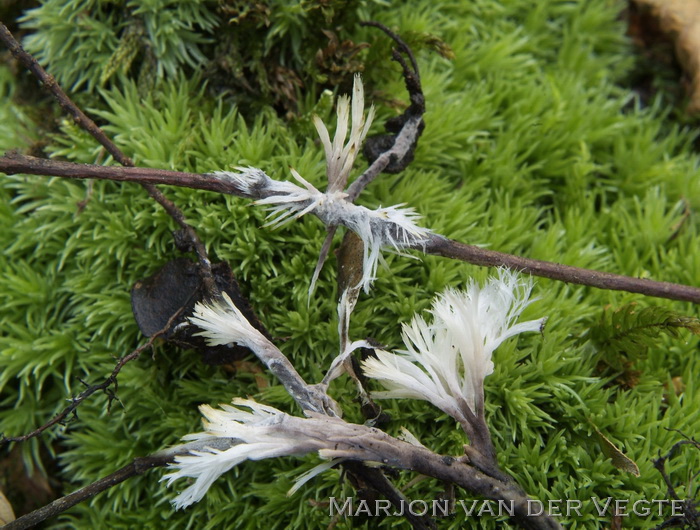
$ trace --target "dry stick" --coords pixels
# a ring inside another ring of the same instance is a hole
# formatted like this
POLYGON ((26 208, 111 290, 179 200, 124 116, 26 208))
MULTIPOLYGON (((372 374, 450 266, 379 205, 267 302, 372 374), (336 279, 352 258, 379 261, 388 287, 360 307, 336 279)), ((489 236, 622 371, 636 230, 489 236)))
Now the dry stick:
POLYGON ((430 236, 425 244, 415 247, 426 252, 426 253, 465 261, 475 265, 491 267, 502 266, 537 276, 569 283, 594 287, 602 289, 624 291, 668 299, 700 303, 700 288, 685 285, 626 276, 538 260, 523 257, 486 249, 454 241, 439 235, 435 234, 430 236))
MULTIPOLYGON (((681 431, 676 429, 666 429, 677 432, 687 439, 675 443, 667 453, 662 456, 659 451, 659 457, 653 461, 653 465, 660 473, 667 487, 670 498, 676 501, 681 501, 669 475, 667 473, 665 467, 666 462, 673 457, 683 446, 690 445, 700 450, 700 443, 694 439, 690 438, 681 431)), ((683 514, 672 517, 656 528, 663 528, 685 524, 684 528, 691 528, 700 529, 700 511, 698 511, 698 503, 691 498, 688 498, 683 501, 683 514)), ((696 473, 695 477, 699 476, 696 473)))
MULTIPOLYGON (((28 53, 21 46, 4 24, 0 23, 0 39, 18 61, 34 74, 55 98, 63 110, 72 116, 75 122, 92 136, 123 166, 134 167, 134 162, 120 150, 92 119, 87 116, 64 92, 53 77, 28 53)), ((214 280, 210 261, 204 245, 193 228, 188 224, 182 211, 159 190, 151 183, 139 182, 152 198, 157 201, 185 232, 198 255, 203 283, 207 292, 214 294, 218 289, 214 280)))
MULTIPOLYGON (((624 291, 662 298, 700 303, 700 288, 684 285, 631 277, 521 257, 458 242, 433 233, 427 239, 415 245, 415 249, 426 253, 464 261, 475 265, 494 267, 503 266, 541 277, 603 289, 624 291)), ((80 179, 87 178, 165 184, 212 191, 261 200, 267 196, 265 190, 259 190, 256 196, 244 192, 232 181, 220 178, 212 174, 198 174, 165 170, 133 167, 109 167, 61 162, 26 156, 11 152, 0 158, 0 172, 8 174, 20 173, 80 179)))
MULTIPOLYGON (((176 456, 189 454, 190 450, 205 449, 205 444, 199 442, 192 444, 187 444, 179 447, 178 451, 166 450, 148 456, 136 458, 132 462, 107 476, 63 497, 59 498, 44 506, 20 517, 2 526, 2 530, 23 530, 31 528, 44 521, 59 514, 80 503, 134 476, 143 474, 147 471, 156 467, 161 467, 173 462, 176 456)), ((235 441, 231 439, 213 440, 206 441, 206 447, 211 447, 220 450, 225 450, 231 447, 235 441)))
MULTIPOLYGON (((406 506, 410 505, 410 501, 407 498, 385 475, 381 469, 370 467, 359 461, 350 461, 343 462, 342 466, 346 471, 354 476, 356 480, 359 478, 368 486, 386 497, 392 505, 400 511, 404 511, 403 515, 414 530, 435 530, 436 526, 433 520, 426 515, 421 516, 411 510, 401 510, 406 506)), ((359 489, 360 485, 354 485, 355 489, 359 489)))
POLYGON ((174 457, 163 457, 155 455, 150 457, 137 458, 133 462, 109 475, 85 487, 70 494, 55 500, 40 508, 2 526, 2 530, 22 530, 33 527, 43 521, 57 515, 82 502, 134 476, 142 474, 155 467, 163 466, 172 461, 174 457))
POLYGON ((135 167, 106 166, 90 164, 81 164, 34 157, 21 154, 16 151, 10 151, 0 158, 0 172, 8 174, 27 174, 62 177, 76 179, 90 179, 109 180, 123 182, 133 182, 151 185, 164 184, 236 195, 242 195, 242 191, 231 183, 220 181, 210 176, 169 170, 135 167))
POLYGON ((101 383, 90 386, 76 397, 71 399, 71 404, 46 423, 33 431, 24 435, 13 437, 7 437, 3 435, 0 439, 0 448, 12 442, 24 442, 41 434, 49 428, 61 422, 77 409, 83 401, 96 392, 101 390, 106 391, 112 385, 114 385, 114 391, 109 392, 110 401, 116 398, 116 393, 118 389, 118 382, 117 377, 124 365, 138 358, 142 352, 152 346, 156 339, 164 334, 168 331, 175 320, 179 317, 182 312, 183 308, 180 308, 176 313, 172 315, 164 327, 152 335, 148 341, 130 353, 120 358, 114 368, 111 374, 101 383))
POLYGON ((395 33, 381 23, 372 21, 361 22, 362 26, 376 27, 385 33, 397 44, 399 49, 394 49, 392 55, 393 60, 399 63, 411 104, 401 117, 402 125, 395 137, 392 147, 377 157, 367 170, 356 179, 347 189, 347 200, 354 203, 366 186, 374 180, 393 161, 403 161, 409 152, 415 148, 424 126, 422 117, 425 112, 425 100, 422 89, 417 61, 410 47, 395 33), (411 68, 406 62, 401 52, 408 56, 411 63, 411 68))

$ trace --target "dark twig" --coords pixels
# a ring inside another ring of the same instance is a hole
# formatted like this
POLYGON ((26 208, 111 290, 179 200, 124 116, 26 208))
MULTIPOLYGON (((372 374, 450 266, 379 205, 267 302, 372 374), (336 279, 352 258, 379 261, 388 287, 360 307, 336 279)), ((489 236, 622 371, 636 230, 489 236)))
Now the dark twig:
POLYGON ((22 530, 31 528, 40 523, 65 511, 79 503, 84 501, 136 475, 140 475, 153 468, 163 466, 172 461, 174 457, 155 456, 137 458, 133 462, 109 475, 79 490, 58 499, 3 526, 2 530, 22 530))
POLYGON ((138 358, 142 352, 151 347, 157 338, 168 332, 173 323, 179 316, 182 310, 182 308, 171 317, 163 328, 151 336, 148 341, 130 353, 120 358, 114 368, 111 374, 102 382, 98 384, 89 386, 76 397, 71 398, 71 402, 69 406, 64 409, 49 421, 31 432, 24 435, 13 437, 2 436, 0 439, 0 448, 10 443, 17 442, 23 442, 40 435, 45 431, 55 425, 64 422, 69 415, 74 414, 78 407, 89 397, 96 392, 101 391, 107 392, 110 402, 116 398, 116 393, 118 389, 118 382, 117 377, 123 367, 128 363, 138 358), (109 390, 113 384, 115 390, 109 390))
POLYGON ((404 80, 411 104, 402 115, 388 120, 385 126, 390 134, 369 138, 366 142, 364 151, 371 163, 369 168, 348 187, 347 191, 348 195, 347 200, 354 202, 366 186, 376 178, 383 171, 394 173, 402 171, 413 160, 413 153, 424 128, 424 123, 422 117, 425 112, 425 100, 420 81, 420 76, 417 62, 410 48, 398 35, 382 24, 374 21, 368 21, 360 23, 365 26, 377 27, 397 43, 398 49, 392 50, 392 58, 401 65, 404 80), (410 60, 412 67, 409 67, 401 53, 405 54, 410 60))
MULTIPOLYGON (((416 250, 482 266, 495 267, 503 266, 541 277, 603 289, 624 291, 662 298, 700 303, 700 288, 672 283, 636 278, 526 258, 457 242, 434 233, 416 246, 416 250)), ((19 173, 74 178, 93 178, 110 180, 139 182, 143 180, 148 182, 194 188, 256 199, 268 197, 264 189, 255 196, 242 192, 235 182, 209 174, 198 174, 155 169, 99 166, 60 162, 21 155, 16 153, 9 153, 0 158, 0 172, 11 174, 19 173)))
POLYGON ((80 164, 27 156, 14 151, 10 151, 0 158, 0 172, 8 174, 29 174, 62 177, 76 179, 88 179, 109 180, 125 182, 145 183, 151 185, 164 184, 236 195, 244 195, 233 183, 219 181, 206 175, 168 170, 136 167, 105 166, 89 164, 80 164))
POLYGON ((665 468, 666 462, 670 459, 685 446, 692 446, 700 451, 700 442, 675 429, 670 430, 674 430, 687 439, 675 443, 665 455, 660 455, 653 463, 654 467, 659 471, 667 487, 670 498, 674 500, 683 502, 683 514, 671 517, 657 528, 663 528, 683 526, 685 528, 700 529, 700 513, 698 510, 698 503, 691 498, 681 500, 665 468))
MULTIPOLYGON (((112 157, 124 166, 134 167, 133 161, 123 153, 99 127, 96 123, 83 112, 64 92, 53 77, 28 53, 21 46, 4 24, 0 23, 0 40, 4 43, 15 58, 32 73, 55 98, 63 110, 73 117, 74 121, 100 143, 112 157)), ((191 242, 199 258, 200 268, 203 282, 207 291, 213 295, 218 292, 211 268, 211 264, 205 247, 192 226, 188 224, 182 211, 159 190, 152 184, 148 182, 140 182, 149 195, 160 204, 179 226, 184 230, 191 242)))
MULTIPOLYGON (((197 443, 180 446, 177 451, 169 450, 162 451, 146 457, 137 458, 132 462, 107 476, 92 483, 85 487, 58 499, 3 526, 1 530, 24 530, 35 526, 40 523, 65 511, 79 503, 91 498, 100 493, 132 477, 143 474, 152 468, 164 466, 174 461, 176 456, 188 454, 192 449, 202 449, 203 444, 197 443)), ((224 450, 235 444, 233 440, 207 440, 206 446, 224 450)))
MULTIPOLYGON (((395 41, 399 47, 401 51, 407 55, 411 61, 413 74, 419 79, 419 70, 417 62, 413 53, 409 46, 395 33, 386 26, 376 21, 364 21, 359 23, 362 26, 369 26, 378 28, 395 41)), ((408 67, 402 62, 403 67, 405 72, 409 71, 408 67)), ((408 92, 411 92, 410 88, 408 92)))
POLYGON ((432 235, 425 244, 417 247, 427 253, 460 260, 476 265, 492 267, 505 267, 537 276, 570 283, 594 287, 602 289, 624 291, 662 298, 700 303, 700 288, 678 284, 631 277, 532 259, 481 248, 454 241, 438 235, 432 235))
POLYGON ((419 516, 404 508, 411 502, 402 492, 397 489, 394 485, 384 474, 380 469, 368 467, 364 463, 356 461, 347 461, 342 464, 345 471, 350 474, 353 484, 358 491, 361 491, 364 487, 368 487, 382 495, 392 504, 397 511, 397 513, 404 512, 404 516, 411 525, 414 530, 434 530, 437 528, 434 521, 428 516, 419 516))

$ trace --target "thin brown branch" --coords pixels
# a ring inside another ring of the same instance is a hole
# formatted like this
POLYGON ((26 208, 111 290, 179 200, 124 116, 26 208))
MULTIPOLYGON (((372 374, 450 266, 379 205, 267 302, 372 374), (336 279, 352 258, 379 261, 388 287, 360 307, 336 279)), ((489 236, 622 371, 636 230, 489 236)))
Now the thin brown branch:
POLYGON ((413 152, 425 126, 422 116, 425 112, 425 100, 420 80, 420 75, 417 62, 410 47, 395 33, 381 23, 372 21, 361 22, 363 26, 377 27, 398 44, 398 49, 393 49, 392 58, 402 66, 402 73, 411 104, 402 115, 390 119, 385 123, 385 128, 389 134, 369 138, 363 150, 366 157, 371 161, 370 167, 351 184, 346 191, 348 195, 347 200, 354 202, 366 186, 376 178, 381 172, 397 173, 403 170, 413 159, 413 152), (411 62, 410 68, 401 54, 405 54, 411 62))
POLYGON ((404 510, 405 506, 410 505, 410 500, 400 491, 395 486, 384 474, 380 469, 368 467, 361 462, 353 461, 347 461, 342 464, 344 470, 352 476, 351 482, 355 482, 354 487, 359 491, 368 487, 386 497, 398 512, 404 511, 404 516, 414 530, 434 530, 437 528, 434 521, 428 515, 420 516, 415 514, 410 510, 404 510))
MULTIPOLYGON (((201 443, 181 445, 177 451, 162 451, 146 457, 138 457, 132 462, 107 476, 92 483, 87 486, 54 501, 34 511, 24 515, 3 526, 1 530, 24 530, 35 526, 40 523, 65 511, 79 503, 89 499, 102 492, 132 477, 143 474, 147 471, 156 467, 161 467, 173 462, 176 456, 188 454, 193 450, 203 448, 201 443)), ((222 439, 213 441, 208 440, 206 446, 221 450, 225 450, 233 445, 235 441, 222 439)))
POLYGON ((124 182, 146 183, 150 185, 164 184, 236 195, 243 194, 232 183, 222 181, 199 174, 167 170, 136 167, 106 166, 66 162, 23 155, 15 151, 10 151, 0 158, 0 172, 8 174, 28 174, 50 176, 77 179, 89 179, 110 180, 124 182))
MULTIPOLYGON (((34 75, 53 96, 64 111, 73 117, 74 121, 100 143, 112 157, 124 166, 134 167, 133 161, 120 150, 96 123, 83 112, 66 94, 58 84, 53 76, 47 73, 43 67, 34 59, 32 55, 25 51, 4 24, 0 23, 0 39, 7 47, 13 56, 34 75)), ((152 184, 148 182, 139 182, 142 186, 154 200, 160 204, 173 219, 184 231, 198 255, 202 279, 208 292, 212 294, 218 292, 211 268, 211 263, 205 247, 193 227, 188 224, 182 211, 159 190, 152 184)))
POLYGON ((491 267, 505 267, 537 276, 560 281, 610 290, 624 291, 662 298, 700 303, 700 288, 684 285, 626 276, 527 258, 486 249, 454 241, 438 235, 432 235, 424 245, 417 247, 427 253, 464 261, 475 265, 491 267))
POLYGON ((102 382, 98 384, 90 386, 82 392, 76 397, 72 398, 69 406, 64 409, 49 421, 31 432, 20 436, 12 437, 8 437, 3 435, 0 439, 0 449, 9 443, 18 442, 23 442, 40 435, 45 431, 55 425, 64 422, 68 416, 74 413, 81 404, 85 400, 96 392, 101 391, 107 392, 110 400, 116 399, 116 393, 118 389, 118 382, 117 377, 123 367, 128 363, 138 358, 142 352, 151 347, 156 339, 166 333, 181 313, 182 308, 171 317, 163 328, 151 336, 148 341, 130 353, 124 356, 119 359, 110 375, 102 382), (108 390, 113 385, 115 390, 108 390))
MULTIPOLYGON (((413 53, 409 46, 401 39, 399 35, 390 30, 388 27, 381 23, 374 21, 364 21, 359 24, 365 26, 375 27, 381 30, 396 42, 402 52, 406 54, 410 59, 413 70, 413 74, 417 77, 419 77, 419 71, 417 62, 413 53)), ((410 71, 406 65, 402 64, 404 71, 410 71)))
MULTIPOLYGON (((700 513, 698 510, 698 502, 691 498, 681 500, 666 470, 665 465, 667 461, 675 456, 683 446, 690 446, 700 450, 700 442, 694 439, 689 437, 682 432, 676 429, 668 429, 668 430, 677 432, 687 439, 675 443, 665 455, 660 455, 653 463, 654 467, 659 471, 667 487, 670 498, 676 501, 682 501, 683 504, 682 515, 673 516, 656 528, 678 527, 682 526, 686 528, 700 529, 700 513)), ((688 490, 693 492, 693 487, 688 483, 688 490)))
MULTIPOLYGON (((502 266, 545 278, 603 289, 624 291, 662 298, 700 303, 700 288, 684 285, 631 277, 527 258, 465 244, 434 234, 415 246, 415 250, 467 262, 478 266, 497 267, 502 266)), ((156 169, 97 166, 55 161, 26 156, 15 153, 9 153, 0 158, 0 172, 11 174, 19 173, 74 178, 90 178, 123 181, 159 183, 205 190, 257 199, 268 197, 265 190, 256 190, 257 195, 242 191, 235 181, 221 178, 213 174, 198 174, 156 169)))
POLYGON ((79 490, 58 499, 3 526, 2 530, 22 530, 31 528, 40 523, 65 511, 79 503, 84 501, 134 476, 142 474, 155 467, 163 466, 172 461, 175 457, 151 456, 136 459, 131 463, 109 475, 79 490))

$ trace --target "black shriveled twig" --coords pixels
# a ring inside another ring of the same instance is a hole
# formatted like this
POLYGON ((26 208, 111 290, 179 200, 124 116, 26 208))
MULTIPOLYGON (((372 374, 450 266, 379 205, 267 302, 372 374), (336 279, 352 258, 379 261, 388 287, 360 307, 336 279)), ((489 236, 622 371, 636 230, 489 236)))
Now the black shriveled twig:
POLYGON ((674 444, 668 452, 664 455, 659 454, 659 457, 653 461, 653 465, 660 473, 668 489, 669 496, 674 500, 683 502, 683 515, 674 515, 656 528, 681 527, 691 529, 700 529, 700 513, 698 510, 698 502, 691 498, 681 500, 665 468, 666 461, 672 458, 683 446, 690 446, 700 450, 700 442, 675 429, 669 429, 677 432, 686 438, 674 444))
MULTIPOLYGON (((41 83, 55 98, 63 110, 73 117, 74 121, 100 143, 113 158, 125 167, 134 167, 133 161, 123 153, 99 127, 96 123, 83 112, 66 94, 51 75, 28 53, 21 46, 4 24, 0 23, 0 39, 19 62, 34 74, 41 83)), ((211 268, 211 263, 205 247, 193 227, 188 224, 182 211, 159 190, 152 183, 146 182, 139 182, 152 198, 157 201, 183 230, 192 244, 198 256, 200 267, 200 271, 205 288, 212 296, 218 292, 211 268)))
POLYGON ((69 406, 64 409, 45 424, 30 432, 20 436, 8 437, 3 435, 0 439, 0 448, 10 443, 17 442, 23 442, 40 435, 48 429, 57 424, 63 424, 68 417, 72 414, 76 414, 77 408, 89 397, 93 394, 99 391, 103 391, 108 394, 109 404, 111 404, 112 400, 117 399, 118 383, 117 377, 123 367, 128 363, 138 358, 142 352, 151 347, 157 338, 168 332, 174 321, 180 316, 182 308, 171 317, 163 328, 151 336, 147 342, 140 346, 130 353, 124 356, 119 359, 110 375, 101 383, 89 386, 77 396, 72 398, 69 406), (113 386, 113 390, 109 388, 113 386))
POLYGON ((382 172, 391 173, 398 173, 407 167, 413 159, 418 140, 425 127, 422 117, 425 112, 425 98, 422 90, 417 62, 410 47, 395 33, 381 23, 368 21, 361 24, 378 28, 396 42, 398 49, 392 49, 392 58, 402 66, 402 73, 411 104, 401 115, 388 120, 385 125, 388 134, 368 138, 365 143, 363 151, 370 162, 370 167, 347 188, 348 199, 352 202, 358 197, 364 188, 382 172), (410 59, 411 66, 409 66, 402 54, 406 55, 410 59))
MULTIPOLYGON (((201 443, 182 445, 177 451, 166 450, 144 457, 135 458, 132 462, 107 476, 63 497, 59 498, 44 506, 20 517, 2 526, 2 530, 23 530, 31 528, 44 521, 59 514, 80 503, 132 477, 143 474, 152 468, 164 466, 174 461, 176 456, 189 454, 192 449, 203 448, 201 443)), ((220 440, 207 440, 207 446, 222 450, 229 448, 233 443, 220 440)))

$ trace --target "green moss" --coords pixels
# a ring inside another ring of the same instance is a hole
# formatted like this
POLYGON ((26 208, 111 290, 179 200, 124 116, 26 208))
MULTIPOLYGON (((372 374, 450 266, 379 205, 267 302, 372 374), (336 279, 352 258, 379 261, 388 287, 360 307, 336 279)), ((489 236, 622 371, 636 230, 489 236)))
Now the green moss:
MULTIPOLYGON (((452 238, 530 257, 700 286, 697 216, 684 214, 700 207, 700 183, 693 131, 671 125, 659 104, 641 108, 626 81, 635 57, 618 16, 619 4, 607 0, 526 2, 415 2, 387 7, 369 3, 354 11, 404 32, 435 34, 451 46, 456 57, 452 62, 426 50, 418 54, 428 106, 426 128, 412 165, 400 175, 380 177, 359 200, 369 206, 409 203, 424 216, 423 224, 452 238)), ((0 430, 15 435, 39 426, 83 388, 80 380, 99 382, 112 370, 115 355, 125 355, 143 342, 130 311, 129 289, 178 254, 170 233, 175 224, 137 185, 14 176, 3 178, 0 199, 2 310, 0 314, 0 430)), ((672 429, 700 433, 697 337, 659 337, 635 366, 641 373, 638 386, 624 391, 599 373, 589 329, 607 305, 618 308, 642 297, 538 279, 535 291, 539 299, 525 317, 550 316, 544 336, 529 335, 506 343, 495 354, 496 371, 486 380, 487 414, 502 465, 537 499, 666 498, 664 486, 651 461, 680 438, 672 429), (593 424, 640 466, 640 477, 624 474, 601 454, 593 424), (677 376, 686 384, 683 394, 667 396, 664 385, 677 376)), ((289 166, 320 187, 325 177, 323 157, 309 118, 313 112, 326 113, 331 105, 313 80, 298 99, 297 118, 285 122, 270 106, 247 119, 250 113, 207 91, 199 44, 210 38, 215 6, 205 2, 187 2, 135 14, 145 20, 154 12, 152 36, 177 45, 154 45, 163 77, 146 97, 127 78, 92 95, 93 112, 124 151, 141 165, 201 172, 252 164, 279 178, 289 178, 289 166), (194 74, 177 73, 187 62, 194 74)), ((47 447, 58 459, 65 491, 87 484, 135 458, 165 447, 199 427, 197 405, 250 395, 287 410, 297 410, 278 385, 260 391, 253 378, 203 366, 195 354, 163 345, 123 369, 117 401, 107 412, 107 397, 96 395, 80 407, 77 419, 21 446, 27 463, 42 466, 47 447)), ((326 229, 311 217, 274 231, 263 227, 265 213, 245 200, 186 189, 167 189, 166 194, 182 207, 215 259, 229 262, 259 316, 305 377, 317 382, 337 349, 334 256, 323 271, 314 298, 308 303, 305 293, 326 229)), ((175 491, 158 482, 164 471, 153 470, 69 511, 52 523, 55 527, 250 528, 323 527, 330 522, 324 500, 353 494, 336 470, 323 474, 289 499, 285 494, 295 477, 319 461, 311 458, 248 462, 218 480, 201 503, 178 513, 168 503, 175 491)), ((119 45, 117 2, 65 2, 62 25, 46 15, 59 4, 47 1, 23 20, 37 32, 25 42, 67 87, 94 90, 119 45)), ((399 324, 428 306, 434 292, 487 276, 485 269, 433 257, 388 256, 370 295, 361 297, 350 329, 354 338, 370 336, 391 347, 400 347, 399 324)), ((391 433, 404 424, 430 449, 457 455, 465 440, 456 426, 425 402, 383 403, 393 418, 391 433)), ((397 66, 388 61, 388 44, 375 30, 346 24, 347 39, 376 43, 364 55, 366 85, 379 107, 380 120, 395 114, 382 97, 406 99, 397 66)), ((266 46, 307 57, 308 13, 290 7, 273 15, 266 46)), ((50 155, 77 161, 110 163, 93 140, 65 119, 45 150, 50 155)), ((26 147, 22 113, 9 97, 0 99, 0 145, 26 147)), ((688 469, 698 470, 698 455, 670 462, 671 478, 684 496, 688 469)), ((359 421, 353 386, 343 379, 331 388, 352 419, 359 421)), ((611 523, 592 511, 564 520, 570 528, 589 528, 611 523)), ((430 480, 411 485, 406 492, 411 498, 432 499, 442 486, 430 480)), ((652 302, 680 314, 697 315, 691 304, 659 300, 652 302)), ((0 69, 0 93, 10 96, 13 84, 7 69, 0 69)), ((661 519, 632 517, 624 525, 644 529, 661 519)), ((440 526, 458 528, 470 523, 460 511, 440 526)), ((483 519, 483 528, 503 527, 499 520, 483 519)), ((414 476, 401 472, 398 483, 406 486, 414 476)))

